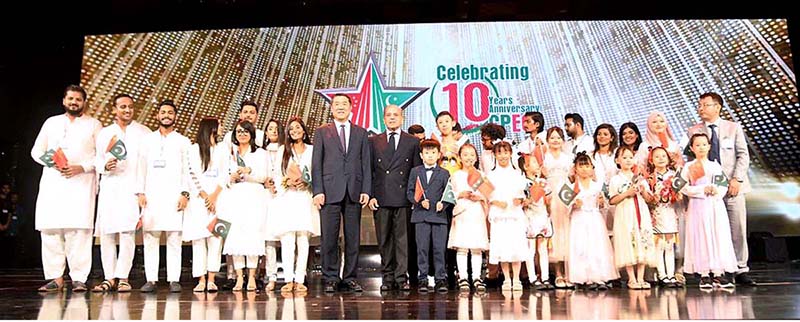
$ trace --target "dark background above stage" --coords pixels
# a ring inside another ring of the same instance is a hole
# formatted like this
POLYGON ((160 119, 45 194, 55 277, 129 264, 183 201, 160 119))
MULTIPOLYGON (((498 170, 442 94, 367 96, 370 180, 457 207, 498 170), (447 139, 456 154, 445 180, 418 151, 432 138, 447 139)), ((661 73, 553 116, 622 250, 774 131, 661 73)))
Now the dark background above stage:
MULTIPOLYGON (((143 0, 127 1, 114 1, 67 2, 23 1, 5 5, 0 20, 4 31, 0 53, 0 109, 3 113, 4 126, 0 127, 0 182, 12 181, 28 217, 21 228, 20 242, 25 252, 14 261, 21 266, 34 267, 39 265, 38 235, 33 232, 33 209, 41 169, 28 156, 34 138, 45 118, 62 112, 60 102, 65 85, 79 82, 84 35, 118 33, 305 25, 494 21, 537 20, 585 20, 787 18, 791 39, 796 41, 798 36, 796 15, 784 3, 777 1, 755 1, 744 4, 734 4, 729 1, 667 1, 659 3, 648 1, 596 1, 584 0, 562 1, 540 0, 318 0, 297 1, 174 0, 164 1, 143 0)), ((798 65, 798 45, 793 48, 794 66, 798 65)))

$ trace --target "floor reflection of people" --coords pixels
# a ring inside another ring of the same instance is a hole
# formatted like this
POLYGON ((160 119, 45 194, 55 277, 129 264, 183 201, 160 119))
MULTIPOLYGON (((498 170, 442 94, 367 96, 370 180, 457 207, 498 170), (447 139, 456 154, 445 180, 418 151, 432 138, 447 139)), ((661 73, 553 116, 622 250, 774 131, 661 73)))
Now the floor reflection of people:
POLYGON ((190 320, 220 320, 220 314, 219 307, 215 300, 217 293, 211 292, 209 293, 194 293, 194 297, 190 309, 190 320))
POLYGON ((650 314, 646 299, 650 294, 651 290, 628 290, 628 304, 626 309, 620 309, 620 318, 629 320, 634 319, 648 319, 650 314))
POLYGON ((483 297, 488 296, 484 293, 476 293, 471 295, 468 293, 462 293, 458 295, 458 301, 457 320, 484 320, 484 314, 482 302, 483 297), (470 298, 472 303, 470 310, 470 298))
POLYGON ((490 309, 490 320, 512 320, 523 319, 521 299, 524 292, 507 290, 500 292, 503 300, 503 305, 493 305, 490 309))
POLYGON ((605 292, 593 292, 579 291, 573 293, 568 302, 569 311, 569 319, 580 320, 614 320, 622 318, 620 312, 620 299, 605 292))
POLYGON ((265 306, 266 306, 265 315, 264 319, 269 320, 277 320, 278 306, 278 296, 276 293, 269 291, 271 292, 265 292, 267 298, 265 306))
POLYGON ((305 298, 305 294, 282 293, 283 301, 284 301, 281 316, 281 320, 308 320, 306 309, 305 298))
POLYGON ((36 319, 43 320, 89 320, 89 313, 87 301, 85 294, 73 294, 67 295, 67 293, 49 293, 43 295, 39 313, 36 319))
POLYGON ((157 295, 154 293, 140 293, 143 298, 143 304, 141 316, 141 320, 157 320, 157 295))
POLYGON ((417 306, 418 309, 417 320, 446 320, 447 294, 419 294, 417 306))
POLYGON ((551 320, 550 293, 548 292, 531 292, 529 296, 528 320, 551 320))
POLYGON ((686 290, 682 288, 680 289, 662 288, 657 291, 658 297, 657 305, 656 305, 650 318, 662 320, 676 320, 680 319, 678 300, 678 292, 681 291, 685 292, 686 290))
POLYGON ((258 319, 256 305, 255 301, 256 293, 254 292, 233 292, 234 300, 235 304, 233 309, 231 313, 231 320, 254 320, 258 319))
POLYGON ((99 308, 96 317, 92 316, 91 319, 104 320, 130 320, 128 305, 128 299, 131 293, 120 293, 116 294, 104 293, 92 293, 92 302, 100 301, 99 308))
POLYGON ((754 319, 752 304, 752 300, 749 296, 737 295, 736 291, 728 290, 717 290, 710 292, 705 292, 695 296, 687 297, 686 303, 689 319, 723 319, 727 320, 746 319, 754 319))

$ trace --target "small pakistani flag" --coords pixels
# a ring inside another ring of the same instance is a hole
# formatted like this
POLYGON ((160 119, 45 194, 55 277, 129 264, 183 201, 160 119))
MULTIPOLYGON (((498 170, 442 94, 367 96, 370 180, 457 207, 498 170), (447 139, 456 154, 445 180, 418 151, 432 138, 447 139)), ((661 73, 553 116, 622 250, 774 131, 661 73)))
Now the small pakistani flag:
POLYGON ((604 196, 607 200, 611 200, 610 199, 609 185, 606 183, 605 182, 602 188, 602 191, 604 196))
POLYGON ((570 188, 568 184, 565 183, 562 187, 559 192, 559 197, 562 202, 566 205, 569 206, 569 204, 573 201, 576 196, 576 195, 575 191, 571 188, 570 188))
POLYGON ((239 153, 236 153, 236 158, 237 166, 240 167, 246 167, 245 163, 243 159, 239 153))
POLYGON ((456 203, 455 193, 454 193, 452 185, 450 181, 448 180, 447 184, 443 193, 442 202, 446 202, 455 205, 456 203))
POLYGON ((125 145, 123 141, 121 140, 116 140, 116 141, 110 148, 108 152, 118 160, 125 160, 127 156, 127 150, 125 145))
POLYGON ((214 236, 221 237, 224 239, 226 239, 230 229, 231 223, 225 220, 219 219, 215 216, 210 222, 207 228, 214 236))
POLYGON ((729 186, 729 181, 727 177, 724 173, 721 174, 713 176, 713 183, 718 186, 722 186, 727 187, 729 186))
POLYGON ((55 150, 51 149, 49 149, 39 158, 46 166, 51 168, 55 166, 54 156, 55 154, 55 150))
POLYGON ((686 180, 682 178, 681 172, 678 172, 673 178, 672 182, 671 187, 672 190, 677 193, 687 184, 686 180))
POLYGON ((311 184, 312 180, 312 177, 309 169, 308 166, 304 166, 302 173, 302 179, 305 183, 310 184, 311 184))

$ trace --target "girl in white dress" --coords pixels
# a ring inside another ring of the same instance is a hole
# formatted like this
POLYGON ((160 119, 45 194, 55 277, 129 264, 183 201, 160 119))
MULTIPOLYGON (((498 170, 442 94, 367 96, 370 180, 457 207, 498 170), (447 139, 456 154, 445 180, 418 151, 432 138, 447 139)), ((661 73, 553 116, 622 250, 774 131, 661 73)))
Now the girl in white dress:
POLYGON ((468 292, 471 288, 467 276, 467 256, 471 255, 472 272, 471 277, 474 288, 479 292, 484 292, 486 287, 481 278, 482 252, 489 249, 489 243, 487 227, 487 219, 484 207, 486 200, 481 193, 473 190, 468 181, 469 173, 476 172, 477 150, 472 144, 466 143, 460 148, 459 153, 461 161, 461 169, 455 172, 450 179, 457 200, 453 212, 453 220, 449 234, 448 247, 457 251, 456 259, 459 276, 459 290, 468 292))
POLYGON ((605 201, 602 194, 602 183, 592 180, 595 171, 590 157, 584 152, 579 152, 574 161, 574 170, 576 174, 576 181, 573 186, 576 194, 569 206, 571 218, 570 225, 570 234, 569 275, 572 282, 581 284, 590 289, 607 290, 606 282, 618 278, 617 269, 614 265, 614 255, 611 244, 608 238, 603 217, 599 209, 605 207, 605 201))
POLYGON ((528 187, 526 191, 526 198, 522 205, 528 221, 526 236, 528 240, 529 255, 525 262, 531 286, 537 290, 545 290, 554 288, 549 281, 549 269, 548 250, 553 232, 553 226, 546 209, 551 201, 551 190, 546 179, 541 176, 541 168, 536 158, 530 154, 518 159, 519 166, 528 181, 528 187), (535 272, 535 260, 537 253, 540 273, 537 279, 535 272))
MULTIPOLYGON (((552 239, 552 248, 548 256, 550 262, 555 264, 556 277, 555 284, 555 288, 568 288, 573 287, 566 272, 566 262, 568 261, 569 247, 569 235, 570 219, 566 206, 560 202, 551 203, 549 211, 551 220, 554 227, 554 233, 552 239)), ((572 168, 573 155, 569 152, 563 151, 564 134, 563 130, 557 127, 552 127, 547 130, 548 150, 544 155, 544 159, 542 173, 547 179, 548 185, 557 191, 565 182, 569 182, 568 178, 572 168)))
POLYGON ((649 198, 649 187, 641 175, 634 171, 635 162, 633 150, 626 145, 618 149, 616 155, 616 161, 621 171, 611 179, 609 189, 611 198, 610 203, 616 206, 614 217, 614 256, 617 267, 626 269, 628 277, 628 288, 633 289, 650 289, 650 284, 644 280, 645 267, 654 263, 654 254, 653 231, 649 211, 645 200, 649 198))
POLYGON ((224 202, 220 208, 220 218, 230 222, 231 226, 223 248, 223 254, 233 255, 234 266, 237 278, 233 291, 241 291, 243 284, 243 268, 248 268, 247 291, 256 291, 255 273, 258 263, 258 256, 264 255, 266 208, 264 183, 266 179, 266 171, 268 162, 266 152, 255 145, 255 128, 248 120, 236 124, 235 132, 232 136, 232 155, 226 155, 226 168, 230 173, 229 180, 223 192, 224 202))
POLYGON ((189 169, 191 178, 190 189, 192 194, 188 206, 188 211, 184 216, 182 241, 191 241, 193 253, 192 262, 192 275, 199 280, 193 292, 203 292, 207 290, 213 292, 218 290, 215 280, 215 274, 219 272, 221 259, 221 238, 211 234, 207 227, 215 215, 217 199, 222 190, 220 183, 220 151, 216 149, 216 141, 219 131, 219 123, 217 119, 207 118, 201 121, 198 128, 196 142, 189 150, 189 169))
POLYGON ((710 288, 714 286, 726 288, 734 286, 726 276, 737 271, 738 267, 731 236, 729 220, 723 198, 727 192, 727 180, 719 164, 708 160, 708 152, 710 148, 710 140, 705 133, 692 135, 689 144, 697 159, 689 162, 681 173, 682 178, 689 183, 680 191, 689 198, 686 219, 684 272, 701 274, 700 288, 710 288))
POLYGON ((675 248, 678 236, 678 208, 683 198, 681 193, 672 190, 672 183, 675 179, 676 172, 674 168, 674 163, 666 149, 662 147, 655 147, 650 152, 648 159, 648 183, 653 193, 647 201, 651 213, 654 230, 655 246, 658 277, 660 283, 665 286, 672 287, 680 285, 675 277, 675 248))
POLYGON ((304 286, 309 249, 309 237, 320 235, 319 211, 312 203, 312 196, 310 190, 310 176, 312 169, 312 144, 305 125, 301 118, 293 117, 287 122, 286 143, 279 148, 281 158, 279 175, 273 178, 277 190, 277 194, 270 209, 272 220, 271 232, 280 238, 285 285, 281 288, 281 292, 306 292, 308 287, 304 286))
POLYGON ((280 122, 274 119, 270 119, 266 127, 263 146, 267 153, 269 164, 267 179, 264 184, 269 199, 267 208, 266 231, 266 255, 259 265, 259 274, 263 269, 266 274, 262 277, 266 283, 264 287, 265 291, 271 291, 275 289, 278 268, 277 263, 277 246, 279 242, 279 237, 270 232, 270 227, 272 227, 273 215, 270 209, 271 205, 276 204, 271 200, 277 193, 276 186, 273 178, 279 175, 282 155, 279 149, 284 144, 285 138, 283 126, 280 122))
POLYGON ((502 141, 494 145, 493 150, 496 161, 494 169, 489 172, 488 178, 495 188, 491 195, 489 215, 490 227, 490 263, 500 265, 505 277, 502 287, 503 290, 509 290, 522 291, 522 285, 519 278, 521 265, 529 256, 528 242, 526 236, 527 219, 522 208, 522 203, 525 197, 525 189, 527 185, 527 181, 511 163, 512 148, 509 142, 502 141))

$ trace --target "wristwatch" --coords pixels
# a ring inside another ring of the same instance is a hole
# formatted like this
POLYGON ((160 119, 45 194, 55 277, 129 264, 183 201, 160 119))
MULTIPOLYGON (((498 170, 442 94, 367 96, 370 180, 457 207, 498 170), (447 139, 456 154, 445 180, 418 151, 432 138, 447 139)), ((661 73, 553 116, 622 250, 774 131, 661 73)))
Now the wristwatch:
POLYGON ((182 197, 183 195, 187 200, 190 199, 190 193, 186 191, 182 191, 181 193, 182 197))

